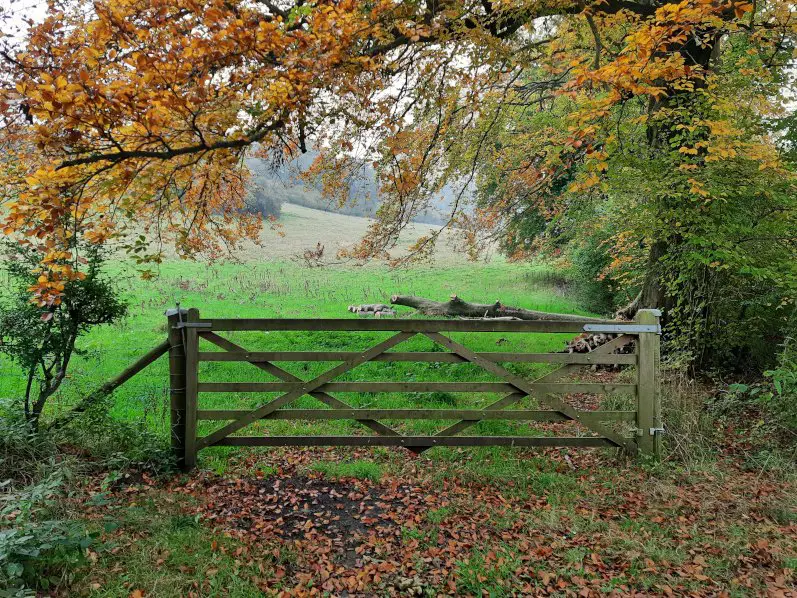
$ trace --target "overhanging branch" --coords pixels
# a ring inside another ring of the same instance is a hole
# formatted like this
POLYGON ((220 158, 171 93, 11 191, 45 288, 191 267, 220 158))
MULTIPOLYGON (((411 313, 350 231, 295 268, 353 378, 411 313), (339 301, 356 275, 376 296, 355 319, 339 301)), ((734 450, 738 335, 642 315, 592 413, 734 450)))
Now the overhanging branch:
POLYGON ((247 147, 263 139, 267 134, 282 128, 285 123, 280 119, 267 125, 262 126, 246 137, 241 139, 220 141, 213 143, 203 143, 179 148, 159 150, 124 150, 106 153, 100 153, 64 161, 60 163, 56 170, 68 167, 103 162, 117 163, 128 159, 145 158, 163 160, 167 160, 184 155, 226 149, 237 149, 247 147))

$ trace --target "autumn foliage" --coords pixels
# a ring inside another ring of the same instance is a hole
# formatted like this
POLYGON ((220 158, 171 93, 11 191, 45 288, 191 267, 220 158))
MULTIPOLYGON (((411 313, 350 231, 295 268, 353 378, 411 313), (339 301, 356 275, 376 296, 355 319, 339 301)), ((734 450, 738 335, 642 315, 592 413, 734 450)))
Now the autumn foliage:
MULTIPOLYGON (((2 174, 4 233, 41 252, 40 277, 32 292, 41 305, 58 302, 65 282, 82 275, 75 237, 95 244, 122 238, 142 264, 162 260, 162 242, 173 242, 181 256, 217 255, 259 235, 260 220, 243 210, 247 176, 243 158, 250 150, 277 163, 312 146, 321 152, 307 175, 340 204, 350 200, 347 182, 368 164, 378 172, 382 202, 376 223, 347 256, 390 258, 401 228, 447 188, 454 193, 448 224, 461 230, 464 247, 475 258, 481 243, 500 238, 518 260, 545 249, 559 253, 562 230, 600 231, 609 262, 601 274, 639 295, 635 303, 677 309, 688 292, 683 281, 703 277, 696 264, 677 261, 697 250, 702 268, 758 273, 757 283, 783 286, 774 302, 792 306, 795 273, 777 259, 775 266, 744 265, 734 251, 720 257, 712 212, 730 199, 717 173, 752 166, 786 194, 766 203, 764 224, 778 214, 785 218, 787 232, 751 233, 755 239, 775 237, 783 256, 794 250, 794 206, 783 204, 794 180, 776 124, 785 113, 796 19, 788 2, 724 0, 556 2, 547 0, 411 2, 302 1, 78 0, 52 2, 46 21, 33 27, 23 45, 6 43, 0 103, 4 154, 2 174), (538 221, 533 239, 521 233, 538 221), (128 240, 145 232, 145 242, 128 240)), ((414 257, 428 256, 440 235, 433 231, 415 244, 414 257)), ((733 199, 740 206, 755 205, 755 192, 733 199)))
POLYGON ((24 51, 6 57, 11 69, 2 92, 4 164, 5 214, 4 233, 37 246, 41 252, 42 272, 35 294, 42 303, 57 301, 64 281, 81 275, 71 239, 74 235, 99 244, 132 228, 161 234, 174 241, 180 254, 216 253, 258 233, 259 220, 242 212, 246 174, 241 161, 245 149, 257 142, 263 152, 295 151, 303 141, 309 107, 319 91, 342 96, 355 92, 355 78, 369 67, 370 59, 359 54, 360 40, 370 38, 381 8, 363 13, 355 1, 286 13, 267 14, 258 6, 248 8, 245 2, 139 2, 76 3, 52 8, 47 20, 32 29, 24 51))

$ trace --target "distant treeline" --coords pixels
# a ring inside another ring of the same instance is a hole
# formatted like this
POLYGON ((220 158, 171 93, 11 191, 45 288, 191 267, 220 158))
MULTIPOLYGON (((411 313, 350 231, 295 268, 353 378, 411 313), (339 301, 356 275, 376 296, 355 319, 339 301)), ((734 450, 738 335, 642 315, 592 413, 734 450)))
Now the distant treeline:
MULTIPOLYGON (((266 217, 280 217, 282 203, 295 204, 315 209, 362 217, 373 217, 379 207, 378 187, 375 174, 369 166, 362 179, 352 182, 350 191, 352 196, 359 199, 356 203, 339 207, 322 196, 319 190, 297 179, 297 173, 308 166, 316 156, 313 152, 309 152, 293 162, 276 168, 257 158, 249 158, 246 163, 252 174, 248 203, 250 212, 261 214, 266 217)), ((445 208, 448 204, 447 197, 442 197, 440 203, 442 210, 425 212, 415 219, 416 222, 441 225, 446 221, 445 208)))

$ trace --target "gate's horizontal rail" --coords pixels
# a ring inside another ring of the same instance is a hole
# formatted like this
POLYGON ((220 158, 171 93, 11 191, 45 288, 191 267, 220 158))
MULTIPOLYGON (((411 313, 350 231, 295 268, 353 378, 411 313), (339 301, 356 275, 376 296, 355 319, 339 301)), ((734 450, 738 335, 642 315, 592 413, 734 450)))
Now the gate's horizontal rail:
POLYGON ((625 324, 612 320, 583 320, 569 321, 553 320, 549 321, 499 320, 458 320, 362 319, 200 319, 191 325, 200 326, 200 334, 203 327, 215 331, 392 331, 424 333, 445 331, 460 332, 498 332, 513 333, 517 332, 566 333, 577 333, 584 332, 584 326, 602 324, 613 327, 619 333, 639 334, 636 327, 633 323, 625 324))
POLYGON ((458 436, 396 436, 392 437, 386 436, 377 437, 363 436, 272 436, 240 437, 232 436, 216 441, 212 446, 393 446, 414 447, 453 446, 489 446, 544 447, 548 446, 565 447, 612 447, 617 445, 608 439, 600 437, 552 437, 458 436))
MULTIPOLYGON (((496 382, 329 382, 311 389, 315 392, 371 392, 375 393, 400 392, 511 392, 518 390, 513 384, 496 382)), ((636 393, 637 384, 565 383, 535 384, 530 382, 527 386, 535 392, 556 394, 581 393, 603 394, 621 392, 636 393)), ((198 384, 198 392, 285 392, 301 390, 305 383, 285 382, 204 382, 198 384)))
MULTIPOLYGON (((452 409, 280 409, 269 414, 261 419, 296 420, 330 420, 363 419, 374 420, 378 419, 397 420, 523 420, 545 422, 570 421, 569 417, 559 412, 546 410, 496 410, 452 409)), ((636 411, 581 411, 579 415, 579 421, 587 423, 595 421, 610 421, 635 422, 636 411)), ((247 414, 249 410, 199 410, 197 415, 199 420, 233 420, 247 414)))
MULTIPOLYGON (((200 361, 213 362, 254 362, 307 361, 320 362, 347 361, 359 355, 359 352, 345 351, 279 351, 257 352, 215 352, 201 352, 197 355, 200 361)), ((636 364, 637 359, 635 354, 554 353, 521 353, 499 352, 481 352, 479 356, 495 362, 560 363, 584 365, 603 364, 636 364)), ((470 363, 465 358, 454 353, 434 352, 388 352, 377 356, 371 361, 392 362, 428 362, 451 363, 470 363)))

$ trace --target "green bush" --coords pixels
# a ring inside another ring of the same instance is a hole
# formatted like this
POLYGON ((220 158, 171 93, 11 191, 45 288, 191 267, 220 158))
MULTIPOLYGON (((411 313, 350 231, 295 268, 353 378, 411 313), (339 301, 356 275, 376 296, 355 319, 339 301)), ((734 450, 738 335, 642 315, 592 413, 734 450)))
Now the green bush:
POLYGON ((570 266, 569 273, 570 283, 573 287, 580 303, 584 308, 595 313, 606 314, 613 312, 616 306, 615 293, 612 287, 612 282, 610 278, 601 277, 611 260, 606 249, 597 237, 587 237, 572 244, 568 247, 570 266))
POLYGON ((790 430, 797 432, 797 344, 794 338, 790 338, 783 344, 783 349, 778 358, 778 362, 775 368, 764 373, 771 385, 766 391, 761 394, 761 400, 773 416, 782 424, 790 430))
POLYGON ((713 409, 722 414, 728 414, 754 407, 766 416, 770 426, 775 425, 783 429, 797 432, 797 349, 792 338, 784 344, 775 368, 764 372, 764 380, 756 383, 735 383, 728 385, 727 391, 714 401, 713 409))
POLYGON ((146 422, 130 422, 114 419, 109 412, 111 399, 106 397, 80 416, 58 431, 58 438, 65 443, 79 447, 94 458, 98 465, 107 470, 120 471, 132 469, 159 474, 173 471, 176 465, 169 440, 149 429, 146 422))
POLYGON ((25 419, 16 402, 7 400, 0 400, 0 480, 7 489, 31 484, 45 475, 44 471, 53 460, 56 448, 51 436, 36 433, 25 419))
POLYGON ((28 589, 46 590, 62 582, 76 565, 83 561, 85 549, 92 543, 93 537, 80 522, 54 518, 57 512, 54 508, 58 495, 64 493, 64 473, 58 470, 39 483, 3 497, 4 506, 0 510, 0 587, 8 588, 7 595, 24 595, 28 589))
POLYGON ((120 298, 114 279, 105 272, 107 251, 91 244, 80 248, 86 261, 83 279, 70 280, 65 285, 59 303, 42 307, 31 301, 30 288, 36 284, 40 254, 26 246, 7 244, 2 266, 8 275, 7 289, 0 296, 0 351, 4 353, 17 365, 29 381, 19 406, 32 426, 36 427, 49 399, 57 392, 68 375, 73 356, 81 353, 76 343, 80 337, 95 327, 117 321, 126 314, 126 306, 120 298))
POLYGON ((33 589, 46 589, 56 578, 60 579, 73 563, 82 558, 82 550, 89 539, 82 526, 59 517, 57 498, 65 493, 66 481, 72 476, 67 461, 58 458, 56 446, 51 437, 36 433, 17 407, 4 400, 0 405, 0 598, 32 595, 33 589))
POLYGON ((62 428, 45 432, 37 432, 18 407, 18 401, 0 401, 0 598, 31 596, 67 584, 73 572, 84 560, 85 550, 94 539, 85 522, 75 518, 65 499, 70 493, 70 483, 79 474, 92 469, 110 470, 120 477, 124 471, 132 468, 157 472, 171 469, 174 464, 167 441, 144 428, 122 422, 111 422, 105 404, 100 404, 62 428), (92 461, 81 461, 58 450, 60 445, 68 445, 92 455, 92 461))

